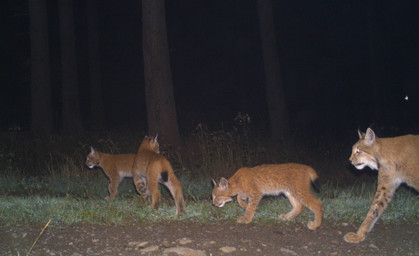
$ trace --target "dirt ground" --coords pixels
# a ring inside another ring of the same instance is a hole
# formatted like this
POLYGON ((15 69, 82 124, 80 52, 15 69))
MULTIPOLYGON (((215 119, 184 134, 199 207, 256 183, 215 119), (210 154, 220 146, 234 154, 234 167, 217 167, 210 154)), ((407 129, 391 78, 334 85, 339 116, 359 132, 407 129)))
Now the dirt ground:
MULTIPOLYGON (((63 227, 55 225, 49 226, 37 242, 30 255, 177 255, 419 255, 419 223, 410 223, 386 224, 378 222, 365 241, 359 244, 348 244, 343 241, 343 235, 347 232, 356 230, 358 224, 343 224, 335 225, 325 222, 317 231, 309 231, 303 223, 278 223, 266 225, 255 222, 247 225, 232 223, 199 224, 182 221, 174 221, 162 223, 138 223, 121 226, 85 225, 81 224, 63 227)), ((0 230, 0 255, 26 255, 42 229, 42 226, 28 226, 8 227, 2 226, 0 230)))

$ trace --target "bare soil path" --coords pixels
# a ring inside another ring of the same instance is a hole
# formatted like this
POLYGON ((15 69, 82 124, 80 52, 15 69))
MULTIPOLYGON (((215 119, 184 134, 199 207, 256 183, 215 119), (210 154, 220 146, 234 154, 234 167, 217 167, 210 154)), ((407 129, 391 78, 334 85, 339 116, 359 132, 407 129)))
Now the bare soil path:
MULTIPOLYGON (((365 241, 359 244, 348 244, 343 241, 343 235, 347 232, 356 230, 359 224, 340 225, 325 223, 316 231, 309 231, 303 223, 278 223, 266 225, 259 223, 244 225, 233 223, 212 223, 201 224, 179 221, 160 223, 135 223, 128 225, 109 226, 80 224, 69 226, 49 226, 33 248, 30 255, 150 255, 299 255, 419 255, 419 223, 406 222, 395 224, 386 224, 379 222, 374 228, 365 241)), ((8 227, 2 226, 0 230, 0 255, 26 255, 29 249, 38 236, 43 226, 28 226, 8 227)))

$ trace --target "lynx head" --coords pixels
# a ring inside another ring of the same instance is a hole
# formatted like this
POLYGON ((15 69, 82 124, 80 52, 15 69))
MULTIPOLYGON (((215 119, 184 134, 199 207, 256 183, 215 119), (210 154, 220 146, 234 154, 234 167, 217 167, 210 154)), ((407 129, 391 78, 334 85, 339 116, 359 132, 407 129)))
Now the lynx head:
POLYGON ((219 183, 215 182, 215 180, 212 180, 214 184, 214 188, 212 192, 212 204, 218 207, 223 207, 225 203, 231 202, 233 200, 231 196, 228 180, 222 177, 219 183))
POLYGON ((90 147, 91 151, 87 156, 86 159, 86 166, 91 169, 92 168, 94 168, 96 166, 100 166, 100 161, 99 152, 98 152, 92 147, 90 147))
POLYGON ((146 136, 142 142, 140 146, 139 150, 149 150, 155 152, 159 154, 160 152, 159 148, 159 144, 157 140, 158 135, 154 136, 156 137, 150 137, 146 136))
POLYGON ((359 138, 359 142, 355 143, 352 149, 352 153, 349 159, 354 167, 360 170, 367 166, 374 170, 379 170, 379 163, 377 158, 375 157, 376 153, 376 136, 372 129, 368 128, 366 132, 367 133, 363 133, 358 130, 359 138))

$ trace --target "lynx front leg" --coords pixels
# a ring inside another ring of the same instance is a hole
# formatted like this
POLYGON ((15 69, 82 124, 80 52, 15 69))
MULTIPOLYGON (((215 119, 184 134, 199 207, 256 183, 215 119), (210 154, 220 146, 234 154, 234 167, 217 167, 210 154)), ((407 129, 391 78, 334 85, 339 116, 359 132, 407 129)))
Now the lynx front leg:
POLYGON ((108 189, 110 195, 109 199, 112 200, 115 198, 118 190, 119 183, 121 182, 121 178, 119 177, 108 180, 110 181, 109 182, 108 189))
POLYGON ((247 203, 248 198, 244 196, 237 196, 237 200, 239 204, 242 209, 246 209, 248 205, 248 201, 247 203))
POLYGON ((249 198, 249 202, 246 209, 245 215, 239 217, 237 222, 239 223, 243 223, 247 224, 251 222, 253 218, 257 207, 259 203, 262 198, 261 194, 260 196, 250 197, 249 198))
POLYGON ((378 186, 376 194, 370 209, 365 219, 356 233, 352 232, 348 233, 344 236, 344 240, 349 243, 358 243, 364 240, 368 232, 372 229, 374 225, 386 208, 392 199, 393 195, 399 184, 396 185, 390 182, 383 184, 378 183, 378 186))
POLYGON ((153 209, 157 209, 161 198, 161 194, 158 188, 158 178, 151 174, 148 176, 147 177, 147 182, 148 186, 151 196, 151 208, 153 209))

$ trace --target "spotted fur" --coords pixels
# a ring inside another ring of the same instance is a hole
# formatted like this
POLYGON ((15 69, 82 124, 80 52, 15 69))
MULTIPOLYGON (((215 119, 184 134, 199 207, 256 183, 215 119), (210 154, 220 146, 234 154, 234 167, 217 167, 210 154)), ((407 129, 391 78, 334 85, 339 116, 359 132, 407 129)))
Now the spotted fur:
POLYGON ((227 203, 232 201, 234 196, 237 196, 237 200, 239 204, 245 211, 245 215, 238 218, 238 223, 250 223, 254 216, 257 206, 264 195, 275 195, 284 194, 289 200, 293 207, 291 211, 285 214, 280 214, 278 219, 285 220, 293 219, 303 211, 304 206, 310 209, 315 215, 314 220, 309 222, 307 227, 312 230, 317 229, 321 224, 324 210, 323 204, 314 197, 310 189, 311 183, 317 179, 317 174, 312 168, 306 165, 290 163, 288 164, 280 164, 262 165, 251 168, 241 168, 229 179, 222 178, 218 183, 213 180, 214 184, 214 188, 212 194, 213 206, 222 207, 227 203))
POLYGON ((392 199, 395 192, 399 186, 403 183, 419 191, 419 135, 409 135, 387 138, 378 138, 375 134, 369 127, 365 133, 358 131, 359 137, 359 141, 354 144, 349 160, 356 168, 360 170, 367 166, 374 170, 378 170, 378 182, 377 191, 369 211, 365 219, 356 233, 352 232, 348 233, 343 237, 345 241, 351 243, 358 243, 364 240, 367 234, 371 230, 392 199))

